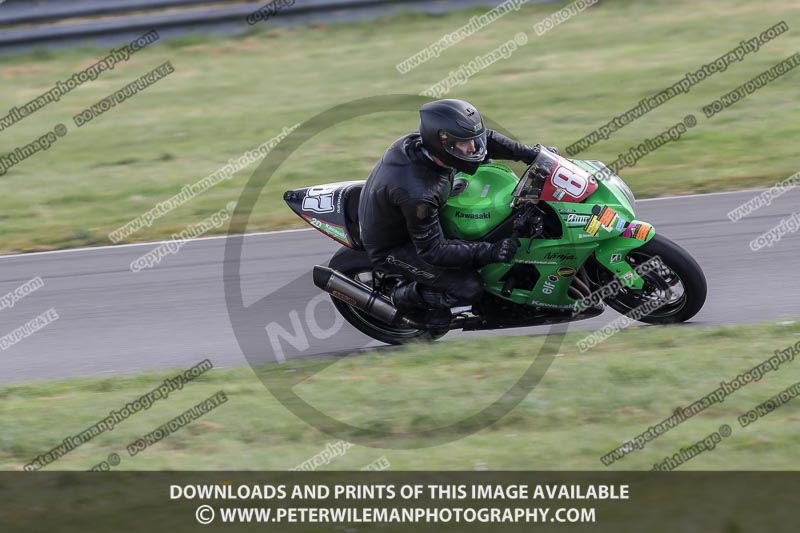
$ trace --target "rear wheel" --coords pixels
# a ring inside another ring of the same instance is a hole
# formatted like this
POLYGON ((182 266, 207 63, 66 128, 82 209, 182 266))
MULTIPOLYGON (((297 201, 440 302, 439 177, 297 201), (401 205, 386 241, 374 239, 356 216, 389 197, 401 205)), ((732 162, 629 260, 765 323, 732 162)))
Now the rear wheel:
MULTIPOLYGON (((609 306, 620 313, 641 322, 653 324, 667 324, 687 321, 698 313, 704 304, 707 293, 706 279, 699 265, 687 252, 675 243, 663 236, 656 234, 651 240, 640 247, 628 253, 626 260, 634 269, 656 257, 656 268, 643 275, 644 283, 642 290, 632 290, 624 288, 614 296, 605 300, 609 306)), ((613 274, 602 268, 598 268, 598 280, 603 286, 613 279, 613 274)))
MULTIPOLYGON (((350 305, 335 297, 331 297, 335 307, 347 322, 363 333, 379 341, 394 345, 398 345, 421 340, 433 341, 446 334, 449 330, 434 330, 407 328, 387 324, 357 308, 350 305)), ((365 252, 342 248, 333 256, 328 265, 331 268, 350 278, 361 282, 368 286, 372 287, 372 265, 365 252)))

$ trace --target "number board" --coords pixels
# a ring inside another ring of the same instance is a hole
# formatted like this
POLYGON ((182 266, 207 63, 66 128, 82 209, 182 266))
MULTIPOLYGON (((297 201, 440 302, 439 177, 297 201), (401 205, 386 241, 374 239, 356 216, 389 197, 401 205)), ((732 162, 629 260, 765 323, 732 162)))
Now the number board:
POLYGON ((541 199, 547 201, 572 202, 581 202, 597 190, 598 186, 596 180, 591 174, 564 158, 560 158, 557 165, 546 181, 542 193, 541 199))

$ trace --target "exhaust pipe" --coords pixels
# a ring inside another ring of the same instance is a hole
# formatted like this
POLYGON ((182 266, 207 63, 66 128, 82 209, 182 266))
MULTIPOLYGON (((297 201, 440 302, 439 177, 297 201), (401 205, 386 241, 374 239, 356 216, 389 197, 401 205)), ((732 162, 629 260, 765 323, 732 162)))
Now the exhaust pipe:
POLYGON ((313 270, 313 281, 316 286, 340 300, 388 324, 403 325, 414 327, 420 327, 420 325, 404 317, 400 316, 396 307, 387 299, 377 293, 365 284, 347 277, 337 271, 327 267, 316 265, 313 270))

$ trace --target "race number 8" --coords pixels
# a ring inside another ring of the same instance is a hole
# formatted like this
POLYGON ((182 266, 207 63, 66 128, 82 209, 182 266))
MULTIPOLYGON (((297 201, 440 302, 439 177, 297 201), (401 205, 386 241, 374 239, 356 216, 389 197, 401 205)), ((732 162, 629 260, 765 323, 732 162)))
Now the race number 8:
POLYGON ((582 176, 575 174, 567 168, 562 166, 557 169, 552 178, 552 182, 555 187, 563 189, 570 195, 578 199, 587 189, 588 185, 588 181, 582 176))

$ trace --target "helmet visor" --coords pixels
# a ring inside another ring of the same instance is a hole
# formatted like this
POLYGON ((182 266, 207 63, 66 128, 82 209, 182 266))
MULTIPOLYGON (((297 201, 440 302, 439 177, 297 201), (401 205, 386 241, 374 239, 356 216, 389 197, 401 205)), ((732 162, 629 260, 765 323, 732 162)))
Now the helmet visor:
POLYGON ((451 134, 443 130, 439 131, 442 142, 442 146, 445 151, 451 155, 463 161, 475 162, 479 162, 484 160, 487 154, 486 140, 487 134, 486 130, 475 136, 466 138, 458 137, 451 134))

